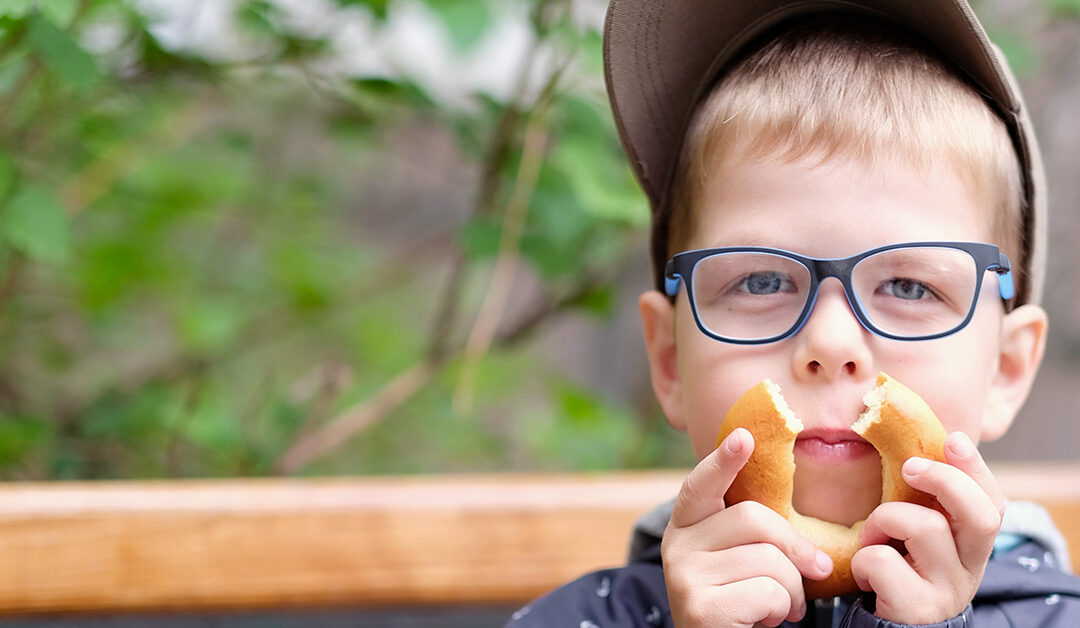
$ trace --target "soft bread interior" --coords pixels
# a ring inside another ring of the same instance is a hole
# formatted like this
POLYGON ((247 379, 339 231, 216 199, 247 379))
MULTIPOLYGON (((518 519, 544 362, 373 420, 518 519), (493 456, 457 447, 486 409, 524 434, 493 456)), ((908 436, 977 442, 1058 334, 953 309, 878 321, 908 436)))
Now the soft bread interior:
POLYGON ((862 400, 867 409, 860 415, 852 427, 855 432, 864 437, 871 426, 881 420, 881 411, 886 402, 893 406, 902 415, 908 417, 917 417, 932 413, 922 400, 884 373, 878 373, 875 387, 864 395, 862 400))
MULTIPOLYGON (((889 395, 888 385, 890 381, 886 374, 880 373, 877 378, 875 387, 866 393, 862 400, 866 408, 852 425, 853 431, 865 438, 871 427, 882 420, 881 411, 889 395)), ((895 482, 894 475, 888 467, 888 460, 882 455, 882 498, 893 493, 895 489, 895 482)))
POLYGON ((865 394, 862 400, 866 408, 852 425, 853 431, 860 435, 864 435, 871 425, 881 420, 881 408, 886 396, 886 392, 884 384, 879 381, 878 384, 870 391, 865 394))
POLYGON ((774 407, 786 422, 786 427, 794 434, 800 433, 804 428, 804 426, 791 409, 782 395, 780 386, 766 378, 763 382, 774 407))

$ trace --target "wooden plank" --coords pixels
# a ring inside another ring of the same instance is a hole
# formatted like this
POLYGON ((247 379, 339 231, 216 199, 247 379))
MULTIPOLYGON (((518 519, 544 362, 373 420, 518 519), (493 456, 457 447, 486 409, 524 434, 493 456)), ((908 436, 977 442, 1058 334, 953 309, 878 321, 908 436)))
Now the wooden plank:
POLYGON ((637 516, 672 494, 680 481, 677 474, 653 474, 391 478, 349 480, 263 480, 190 482, 9 485, 0 490, 0 611, 183 609, 341 604, 406 604, 522 601, 598 566, 619 564, 625 555, 629 527, 637 516))
MULTIPOLYGON (((477 603, 518 603, 593 569, 623 562, 631 524, 638 516, 676 493, 683 475, 679 471, 598 474, 453 476, 299 480, 241 480, 17 484, 0 486, 0 613, 285 607, 296 606, 477 603)), ((1060 465, 995 465, 995 472, 1008 496, 1041 502, 1049 508, 1069 540, 1075 568, 1080 568, 1080 464, 1060 465)))

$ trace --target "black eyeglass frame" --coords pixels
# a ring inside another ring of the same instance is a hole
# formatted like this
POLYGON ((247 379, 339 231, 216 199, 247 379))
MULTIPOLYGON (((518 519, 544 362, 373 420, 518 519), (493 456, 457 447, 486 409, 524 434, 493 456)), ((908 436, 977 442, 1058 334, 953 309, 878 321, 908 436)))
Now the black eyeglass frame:
POLYGON ((697 249, 678 253, 667 262, 665 268, 665 292, 672 301, 677 296, 679 285, 685 282, 688 298, 696 325, 708 337, 727 343, 745 345, 766 344, 779 341, 798 333, 805 324, 816 303, 820 282, 829 277, 835 277, 841 282, 849 305, 864 328, 879 336, 891 339, 909 341, 929 340, 948 336, 966 327, 973 317, 986 271, 993 270, 999 277, 999 293, 1009 312, 1015 295, 1010 259, 994 245, 986 243, 933 241, 900 243, 874 248, 847 258, 814 258, 778 248, 750 246, 697 249), (976 266, 976 283, 974 293, 965 318, 950 330, 923 336, 899 336, 877 328, 865 313, 851 283, 852 271, 858 263, 867 258, 886 251, 905 248, 947 248, 966 252, 974 259, 976 266), (773 254, 793 260, 807 269, 810 275, 809 293, 803 309, 792 327, 780 334, 760 339, 742 339, 726 337, 712 331, 701 321, 693 293, 693 273, 700 261, 713 255, 744 252, 773 254))

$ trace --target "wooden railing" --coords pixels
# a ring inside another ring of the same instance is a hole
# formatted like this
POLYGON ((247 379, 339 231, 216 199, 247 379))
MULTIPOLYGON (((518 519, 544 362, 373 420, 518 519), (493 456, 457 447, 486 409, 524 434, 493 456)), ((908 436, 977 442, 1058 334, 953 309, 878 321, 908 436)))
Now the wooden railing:
MULTIPOLYGON (((0 485, 0 613, 79 612, 283 608, 296 607, 469 604, 515 604, 531 598, 586 571, 623 562, 631 523, 654 505, 675 495, 683 474, 663 471, 579 475, 496 475, 307 480, 241 480, 18 484, 0 485)), ((1080 571, 1080 464, 1056 465, 997 465, 994 472, 1010 497, 1036 501, 1048 507, 1070 542, 1075 570, 1080 571)))

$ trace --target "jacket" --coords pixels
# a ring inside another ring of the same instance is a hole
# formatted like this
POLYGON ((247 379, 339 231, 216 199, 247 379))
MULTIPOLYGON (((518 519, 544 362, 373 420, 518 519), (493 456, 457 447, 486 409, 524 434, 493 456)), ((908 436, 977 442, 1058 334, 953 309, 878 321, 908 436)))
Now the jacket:
MULTIPOLYGON (((942 623, 931 624, 929 628, 1080 628, 1080 579, 1070 573, 1068 550, 1061 535, 1043 508, 1027 502, 1010 502, 982 582, 971 605, 960 615, 942 623)), ((515 612, 505 628, 647 628, 672 626, 660 557, 660 542, 671 511, 671 501, 641 518, 635 527, 627 566, 590 573, 553 591, 515 612)), ((781 623, 784 628, 906 628, 872 615, 872 595, 863 593, 827 600, 815 600, 800 623, 781 623)))

